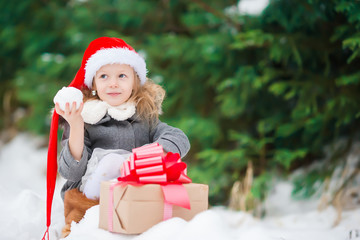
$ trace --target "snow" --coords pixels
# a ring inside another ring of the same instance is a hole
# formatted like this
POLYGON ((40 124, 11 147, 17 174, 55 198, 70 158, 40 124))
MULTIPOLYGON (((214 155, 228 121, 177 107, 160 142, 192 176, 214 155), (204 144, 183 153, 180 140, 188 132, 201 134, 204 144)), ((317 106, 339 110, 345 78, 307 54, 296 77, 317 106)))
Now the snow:
POLYGON ((238 4, 238 8, 240 13, 243 14, 253 15, 257 15, 261 14, 264 9, 268 6, 269 2, 269 0, 240 0, 238 4))
POLYGON ((64 87, 58 91, 53 100, 54 104, 58 103, 60 107, 61 110, 65 111, 66 102, 67 103, 69 103, 71 108, 71 104, 74 102, 76 102, 76 109, 79 109, 80 106, 83 101, 83 96, 82 92, 78 89, 73 87, 64 87))
POLYGON ((310 211, 317 208, 318 204, 318 199, 312 199, 312 201, 306 200, 299 200, 295 201, 291 198, 292 184, 289 182, 281 182, 283 181, 277 183, 272 190, 272 192, 265 201, 266 214, 274 217, 277 216, 282 216, 290 214, 295 214, 301 213, 305 211, 310 211), (278 200, 281 199, 281 201, 278 200))
MULTIPOLYGON (((268 240, 313 240, 324 239, 331 240, 346 239, 351 229, 360 229, 360 209, 343 212, 340 224, 333 228, 333 224, 336 218, 336 209, 329 207, 321 212, 317 210, 317 199, 306 201, 296 201, 290 198, 292 187, 289 182, 279 182, 274 188, 265 203, 268 216, 264 219, 258 219, 245 212, 230 210, 223 206, 214 207, 196 216, 190 223, 178 218, 174 218, 156 225, 141 235, 131 235, 115 234, 98 228, 98 215, 99 207, 95 206, 88 210, 83 220, 79 224, 72 223, 72 231, 66 240, 93 240, 97 239, 122 240, 148 240, 153 239, 162 240, 235 239, 268 240)), ((15 239, 41 239, 45 230, 46 188, 46 161, 47 149, 37 147, 43 143, 42 139, 28 134, 21 134, 0 148, 0 239, 10 240, 15 239)), ((59 192, 65 180, 59 177, 57 183, 53 204, 52 223, 50 230, 50 239, 59 239, 64 222, 63 205, 59 192)))

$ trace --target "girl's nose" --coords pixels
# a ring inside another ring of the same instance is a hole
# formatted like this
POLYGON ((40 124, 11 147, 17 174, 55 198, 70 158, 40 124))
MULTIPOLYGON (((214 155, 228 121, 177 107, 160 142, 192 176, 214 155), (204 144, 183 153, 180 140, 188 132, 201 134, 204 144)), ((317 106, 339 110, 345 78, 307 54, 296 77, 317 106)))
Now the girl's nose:
POLYGON ((116 77, 112 77, 110 80, 110 87, 119 87, 119 82, 117 78, 116 77))

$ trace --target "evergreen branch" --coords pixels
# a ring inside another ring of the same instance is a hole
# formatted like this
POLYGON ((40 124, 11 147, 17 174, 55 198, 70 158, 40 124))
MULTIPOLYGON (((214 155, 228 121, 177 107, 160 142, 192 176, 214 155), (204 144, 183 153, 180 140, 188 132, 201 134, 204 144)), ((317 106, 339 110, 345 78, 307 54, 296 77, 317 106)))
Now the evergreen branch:
POLYGON ((190 0, 194 3, 200 7, 207 12, 208 12, 219 18, 224 20, 231 25, 232 25, 239 31, 241 31, 242 26, 231 18, 227 16, 222 12, 214 8, 201 0, 190 0))

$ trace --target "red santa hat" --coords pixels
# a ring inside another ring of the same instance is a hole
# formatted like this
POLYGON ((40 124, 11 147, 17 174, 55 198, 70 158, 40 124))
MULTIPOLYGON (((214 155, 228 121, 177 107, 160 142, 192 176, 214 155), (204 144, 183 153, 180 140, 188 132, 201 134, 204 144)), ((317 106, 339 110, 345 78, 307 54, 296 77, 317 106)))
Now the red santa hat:
MULTIPOLYGON (((90 43, 85 52, 83 57, 81 66, 73 80, 68 87, 74 87, 80 89, 85 86, 90 89, 92 88, 92 84, 93 78, 98 70, 104 65, 117 63, 130 65, 135 71, 139 77, 142 86, 146 81, 146 75, 147 73, 146 64, 143 58, 129 45, 124 40, 117 38, 101 37, 94 40, 90 43)), ((47 209, 46 220, 47 229, 44 235, 43 240, 47 236, 49 239, 49 227, 51 223, 51 213, 52 203, 56 180, 57 170, 57 136, 59 115, 54 111, 51 124, 50 131, 48 151, 47 162, 47 209)))
POLYGON ((84 54, 81 66, 70 86, 79 88, 84 85, 90 89, 92 88, 92 82, 93 78, 98 70, 103 66, 109 64, 117 63, 130 65, 135 71, 139 77, 142 85, 146 82, 146 75, 147 73, 146 64, 143 58, 129 45, 121 39, 117 38, 102 37, 92 41, 89 45, 84 54))

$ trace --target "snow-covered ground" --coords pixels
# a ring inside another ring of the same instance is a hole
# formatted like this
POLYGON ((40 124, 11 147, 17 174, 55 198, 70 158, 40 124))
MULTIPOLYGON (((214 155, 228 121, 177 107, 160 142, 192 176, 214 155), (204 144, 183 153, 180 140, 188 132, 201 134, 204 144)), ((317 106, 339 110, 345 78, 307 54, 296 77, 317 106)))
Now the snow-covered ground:
MULTIPOLYGON (((140 240, 207 239, 272 240, 318 240, 322 239, 331 240, 337 240, 346 239, 351 229, 360 228, 360 209, 343 212, 342 220, 338 226, 332 227, 334 221, 336 217, 336 211, 330 207, 321 212, 316 211, 317 200, 297 202, 290 198, 291 186, 288 182, 280 182, 276 186, 267 200, 266 207, 269 214, 265 219, 259 220, 244 212, 231 211, 224 207, 214 207, 196 216, 193 220, 189 222, 176 218, 160 223, 141 235, 130 236, 119 234, 113 234, 98 228, 98 206, 89 209, 81 223, 72 225, 72 232, 67 239, 72 240, 90 240, 94 239, 123 240, 127 239, 140 240)), ((20 134, 9 143, 0 148, 0 238, 5 240, 20 239, 29 240, 33 239, 40 240, 45 230, 46 188, 46 177, 45 179, 47 149, 37 147, 41 142, 39 138, 26 134, 20 134)), ((64 223, 63 210, 63 204, 59 192, 64 181, 59 177, 54 198, 50 235, 51 239, 59 239, 60 233, 64 223)))

